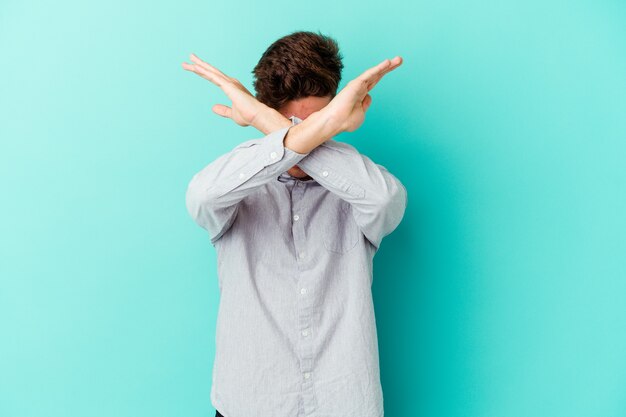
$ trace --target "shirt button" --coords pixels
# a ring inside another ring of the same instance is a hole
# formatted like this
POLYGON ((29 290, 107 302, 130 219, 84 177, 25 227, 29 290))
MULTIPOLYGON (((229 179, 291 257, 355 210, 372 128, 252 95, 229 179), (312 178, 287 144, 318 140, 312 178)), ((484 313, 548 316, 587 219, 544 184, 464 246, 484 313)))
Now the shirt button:
POLYGON ((304 378, 307 379, 311 378, 310 377, 310 373, 309 372, 305 372, 304 374, 304 378))
POLYGON ((323 171, 322 174, 324 177, 328 176, 328 171, 323 171))
POLYGON ((300 252, 299 256, 302 260, 305 256, 305 252, 300 252))
POLYGON ((302 294, 306 294, 307 290, 306 288, 301 288, 300 293, 302 294))
POLYGON ((293 218, 295 221, 299 220, 299 214, 298 216, 297 214, 293 216, 293 218))
POLYGON ((304 336, 308 336, 309 332, 308 334, 308 330, 304 330, 300 333, 304 336))
POLYGON ((243 172, 239 174, 239 178, 243 179, 245 176, 245 175, 243 172))
POLYGON ((271 158, 274 159, 275 159, 277 155, 276 152, 271 152, 270 155, 271 158))

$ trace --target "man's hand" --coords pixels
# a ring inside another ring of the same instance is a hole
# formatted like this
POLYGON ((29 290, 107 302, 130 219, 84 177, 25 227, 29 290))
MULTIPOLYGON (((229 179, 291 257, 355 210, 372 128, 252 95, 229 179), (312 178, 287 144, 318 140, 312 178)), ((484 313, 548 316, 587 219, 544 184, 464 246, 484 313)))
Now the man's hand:
MULTIPOLYGON (((373 100, 369 93, 382 78, 386 74, 399 66, 403 60, 399 55, 391 59, 386 59, 377 65, 367 70, 351 81, 322 109, 311 114, 307 119, 312 117, 318 121, 322 121, 327 138, 335 136, 344 131, 352 132, 359 128, 364 121, 365 113, 373 100)), ((223 117, 230 118, 241 126, 253 126, 265 134, 290 125, 291 121, 277 111, 258 101, 237 79, 229 77, 213 66, 203 61, 194 54, 189 55, 194 64, 183 63, 183 68, 193 72, 219 86, 232 101, 232 108, 222 104, 215 104, 212 109, 215 113, 223 117)), ((298 131, 309 124, 305 122, 304 126, 296 126, 294 131, 298 131)))
POLYGON ((232 108, 222 104, 217 104, 212 107, 213 112, 220 116, 232 119, 234 122, 241 126, 247 126, 252 125, 257 115, 268 107, 257 100, 237 79, 228 76, 213 66, 203 61, 193 53, 189 55, 193 64, 189 64, 185 62, 182 65, 184 69, 193 72, 220 87, 232 102, 232 108))
POLYGON ((331 120, 337 134, 346 131, 350 132, 354 131, 360 127, 364 120, 365 114, 371 103, 372 99, 369 93, 373 88, 382 78, 386 74, 396 68, 402 63, 402 59, 399 55, 390 60, 386 59, 377 65, 365 71, 359 76, 351 81, 333 98, 329 104, 319 111, 326 113, 327 118, 331 120))

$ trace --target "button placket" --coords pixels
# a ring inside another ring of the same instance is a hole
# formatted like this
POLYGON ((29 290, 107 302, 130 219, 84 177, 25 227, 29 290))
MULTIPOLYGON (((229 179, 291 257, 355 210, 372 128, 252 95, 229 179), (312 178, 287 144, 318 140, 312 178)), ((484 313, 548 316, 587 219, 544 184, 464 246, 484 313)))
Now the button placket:
POLYGON ((303 197, 306 191, 306 184, 297 180, 291 192, 292 221, 291 223, 298 270, 301 274, 295 294, 298 313, 298 327, 293 330, 298 332, 299 342, 300 369, 302 377, 302 394, 305 413, 309 414, 316 409, 316 401, 313 383, 314 376, 313 363, 313 344, 312 319, 315 315, 312 294, 313 288, 301 277, 307 277, 313 260, 311 256, 313 249, 309 245, 305 235, 305 223, 308 214, 303 206, 304 201, 303 197))
POLYGON ((292 234, 294 238, 294 244, 299 265, 299 268, 305 268, 309 258, 308 253, 307 242, 304 235, 304 226, 301 220, 303 213, 301 209, 302 200, 305 190, 305 185, 300 181, 296 180, 295 186, 291 193, 292 205, 291 203, 292 211, 292 234))

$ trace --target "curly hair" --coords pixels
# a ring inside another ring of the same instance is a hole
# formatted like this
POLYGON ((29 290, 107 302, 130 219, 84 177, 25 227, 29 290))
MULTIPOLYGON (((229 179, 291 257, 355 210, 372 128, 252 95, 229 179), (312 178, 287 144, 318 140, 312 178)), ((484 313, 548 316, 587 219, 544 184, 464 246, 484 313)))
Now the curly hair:
POLYGON ((328 96, 332 98, 336 95, 343 67, 342 58, 337 41, 328 36, 308 31, 296 31, 277 40, 268 47, 253 70, 255 91, 257 100, 276 110, 280 109, 286 102, 309 96, 323 97, 328 96))

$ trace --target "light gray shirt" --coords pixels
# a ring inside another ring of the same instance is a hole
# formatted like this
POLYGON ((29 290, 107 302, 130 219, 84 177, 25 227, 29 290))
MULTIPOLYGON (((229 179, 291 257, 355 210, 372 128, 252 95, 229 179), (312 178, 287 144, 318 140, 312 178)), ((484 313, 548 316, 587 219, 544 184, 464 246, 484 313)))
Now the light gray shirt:
POLYGON ((385 168, 357 151, 354 146, 330 139, 306 154, 298 153, 284 146, 283 140, 290 128, 301 120, 292 115, 292 125, 240 144, 205 167, 191 178, 186 195, 186 206, 193 220, 204 228, 216 250, 220 301, 217 318, 215 356, 210 397, 213 406, 226 417, 380 417, 384 415, 375 317, 371 287, 373 276, 373 258, 383 239, 399 225, 407 204, 407 191, 401 182, 385 168), (291 176, 285 171, 296 164, 313 179, 301 180, 291 176))

